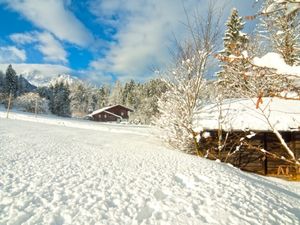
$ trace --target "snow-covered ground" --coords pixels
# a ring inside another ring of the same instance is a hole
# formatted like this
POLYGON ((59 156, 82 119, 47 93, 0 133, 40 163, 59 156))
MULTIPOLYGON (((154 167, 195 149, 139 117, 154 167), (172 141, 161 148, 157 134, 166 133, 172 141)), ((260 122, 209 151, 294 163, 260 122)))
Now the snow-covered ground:
MULTIPOLYGON (((106 131, 120 133, 124 132, 129 133, 137 133, 141 135, 148 135, 151 131, 150 127, 145 125, 134 125, 126 124, 126 130, 119 128, 124 128, 124 125, 116 123, 100 123, 88 120, 79 119, 73 118, 69 118, 59 117, 52 114, 46 115, 48 114, 39 114, 36 116, 32 113, 23 112, 16 109, 12 109, 9 113, 9 117, 10 119, 27 121, 36 122, 44 124, 60 125, 61 126, 77 128, 85 129, 102 131, 106 131)), ((3 105, 0 104, 0 118, 6 118, 7 114, 6 110, 3 105)))
POLYGON ((195 157, 167 149, 149 132, 149 128, 124 125, 101 125, 86 121, 82 122, 70 119, 44 118, 37 119, 29 115, 15 113, 10 115, 12 119, 3 119, 4 111, 0 115, 0 224, 165 224, 259 224, 300 224, 300 184, 267 178, 243 172, 228 165, 195 157))

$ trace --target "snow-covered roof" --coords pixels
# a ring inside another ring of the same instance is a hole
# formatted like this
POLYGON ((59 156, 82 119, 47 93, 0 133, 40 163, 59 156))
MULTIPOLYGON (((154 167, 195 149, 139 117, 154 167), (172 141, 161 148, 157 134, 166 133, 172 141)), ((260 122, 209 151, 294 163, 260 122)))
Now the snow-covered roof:
POLYGON ((118 115, 108 111, 103 111, 109 114, 118 118, 122 119, 122 117, 118 115))
POLYGON ((89 114, 89 116, 92 116, 100 113, 105 111, 110 108, 112 107, 110 106, 106 106, 108 107, 104 107, 100 109, 96 110, 89 114))
MULTIPOLYGON (((133 111, 133 110, 127 107, 120 104, 116 104, 118 105, 115 105, 104 107, 100 109, 94 111, 87 116, 93 116, 100 113, 105 111, 108 113, 112 114, 114 113, 108 112, 106 111, 108 110, 117 106, 120 106, 129 110, 129 111, 133 111)), ((120 117, 117 115, 116 115, 116 116, 120 117)))
POLYGON ((278 74, 289 75, 295 76, 299 76, 300 78, 300 66, 291 66, 285 63, 284 59, 283 58, 280 54, 272 52, 270 52, 260 58, 259 57, 255 57, 253 60, 253 64, 260 67, 265 67, 273 69, 275 69, 278 74))
POLYGON ((263 98, 261 103, 258 108, 256 108, 257 98, 251 99, 230 99, 224 100, 222 104, 209 104, 199 110, 195 114, 193 126, 195 131, 208 130, 215 130, 219 128, 219 121, 221 122, 223 130, 242 130, 265 131, 271 131, 273 127, 279 131, 298 131, 300 124, 300 100, 289 100, 277 98, 263 98))

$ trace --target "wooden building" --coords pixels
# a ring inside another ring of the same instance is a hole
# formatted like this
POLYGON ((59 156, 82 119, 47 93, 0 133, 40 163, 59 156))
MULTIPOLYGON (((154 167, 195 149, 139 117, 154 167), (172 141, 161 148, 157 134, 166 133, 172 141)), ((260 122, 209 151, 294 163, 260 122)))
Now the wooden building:
POLYGON ((102 122, 120 122, 126 120, 128 120, 129 116, 129 112, 133 112, 133 110, 129 108, 119 104, 117 105, 115 105, 102 108, 95 111, 88 115, 92 120, 102 122))
POLYGON ((208 150, 208 158, 218 158, 222 161, 230 163, 244 170, 261 174, 268 175, 272 174, 281 175, 300 174, 300 167, 292 163, 286 161, 293 158, 287 151, 276 134, 277 130, 298 161, 300 161, 300 100, 289 100, 274 98, 264 98, 263 103, 257 106, 257 99, 230 99, 226 100, 221 104, 211 104, 204 107, 196 113, 194 127, 195 130, 203 134, 199 142, 202 149, 208 150), (218 151, 219 137, 222 137, 221 142, 224 146, 222 151, 218 151))

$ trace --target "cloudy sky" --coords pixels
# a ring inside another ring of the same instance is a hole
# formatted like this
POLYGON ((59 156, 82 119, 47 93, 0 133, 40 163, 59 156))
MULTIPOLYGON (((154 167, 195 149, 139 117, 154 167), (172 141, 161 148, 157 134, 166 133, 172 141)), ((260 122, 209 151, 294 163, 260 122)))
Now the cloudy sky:
MULTIPOLYGON (((191 13, 196 9, 201 12, 206 11, 209 0, 85 0, 80 1, 74 0, 0 0, 0 19, 1 23, 0 34, 0 68, 4 68, 10 62, 20 72, 24 68, 38 69, 52 74, 66 72, 95 83, 108 82, 118 79, 122 81, 133 79, 140 81, 146 80, 153 75, 151 68, 156 67, 162 67, 168 63, 170 59, 169 49, 174 36, 184 38, 185 31, 184 25, 186 17, 182 5, 191 13)), ((221 7, 225 7, 224 17, 228 17, 231 8, 236 7, 242 16, 252 15, 258 7, 254 5, 255 0, 213 0, 214 4, 221 7)), ((249 25, 246 29, 250 30, 254 27, 249 25)))

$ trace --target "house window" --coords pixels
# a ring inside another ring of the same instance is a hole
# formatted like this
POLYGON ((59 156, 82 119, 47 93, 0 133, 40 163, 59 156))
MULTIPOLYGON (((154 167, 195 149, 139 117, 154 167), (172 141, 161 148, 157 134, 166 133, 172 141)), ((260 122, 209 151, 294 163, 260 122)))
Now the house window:
POLYGON ((108 115, 104 114, 104 118, 107 118, 107 116, 108 115))
POLYGON ((124 116, 124 112, 121 112, 121 116, 124 116))

